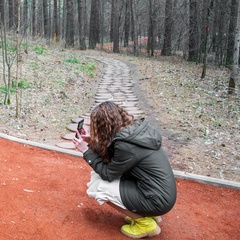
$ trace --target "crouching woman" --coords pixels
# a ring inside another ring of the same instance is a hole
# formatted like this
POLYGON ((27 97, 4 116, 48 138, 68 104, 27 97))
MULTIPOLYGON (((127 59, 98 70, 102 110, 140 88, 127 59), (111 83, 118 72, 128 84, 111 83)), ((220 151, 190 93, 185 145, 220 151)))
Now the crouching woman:
POLYGON ((77 132, 78 138, 73 139, 76 148, 83 153, 83 157, 86 161, 93 169, 87 191, 88 195, 97 200, 101 205, 105 202, 125 215, 125 220, 128 224, 122 226, 121 231, 124 235, 134 238, 139 238, 158 235, 161 231, 157 223, 161 220, 160 216, 170 211, 174 206, 176 199, 176 184, 172 169, 167 157, 162 148, 162 139, 160 134, 156 129, 151 126, 147 120, 143 119, 136 120, 122 108, 113 102, 107 101, 95 107, 90 116, 90 136, 84 128, 81 132, 77 132))

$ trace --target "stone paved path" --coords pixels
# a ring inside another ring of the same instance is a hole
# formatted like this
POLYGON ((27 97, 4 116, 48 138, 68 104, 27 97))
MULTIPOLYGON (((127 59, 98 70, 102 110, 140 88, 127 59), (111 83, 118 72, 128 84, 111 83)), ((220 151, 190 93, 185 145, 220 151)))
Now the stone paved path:
POLYGON ((136 117, 140 117, 144 113, 138 106, 138 98, 134 95, 133 90, 134 83, 130 67, 125 63, 121 61, 110 58, 98 57, 91 57, 98 61, 102 62, 104 65, 104 72, 102 78, 99 83, 95 97, 95 105, 91 108, 89 113, 86 113, 83 115, 71 120, 73 121, 67 125, 67 129, 70 133, 66 133, 63 137, 64 140, 56 145, 59 147, 69 149, 74 149, 74 146, 72 142, 72 138, 74 137, 77 126, 78 121, 84 118, 84 128, 89 129, 90 120, 89 118, 91 109, 102 102, 109 100, 113 101, 121 106, 131 114, 136 117))

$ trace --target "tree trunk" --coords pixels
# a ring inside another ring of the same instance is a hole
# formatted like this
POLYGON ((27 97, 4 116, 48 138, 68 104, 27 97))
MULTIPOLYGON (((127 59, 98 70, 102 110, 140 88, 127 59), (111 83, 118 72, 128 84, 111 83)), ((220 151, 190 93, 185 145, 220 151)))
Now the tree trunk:
POLYGON ((43 3, 43 23, 44 27, 43 25, 44 31, 44 38, 47 39, 48 35, 48 3, 47 1, 49 0, 43 0, 42 5, 43 3))
MULTIPOLYGON (((18 21, 18 15, 17 17, 18 13, 18 0, 13 0, 13 27, 17 27, 18 21)), ((21 10, 21 5, 20 8, 21 10)))
POLYGON ((17 118, 19 115, 19 109, 20 111, 19 102, 18 85, 19 71, 19 61, 20 63, 19 59, 20 53, 19 54, 20 40, 19 32, 20 30, 20 25, 21 17, 20 10, 21 0, 18 0, 18 17, 17 34, 17 43, 16 50, 17 60, 16 77, 16 114, 15 114, 17 118))
POLYGON ((197 27, 198 29, 196 17, 197 17, 197 1, 195 0, 190 0, 190 3, 189 8, 190 6, 189 15, 190 13, 189 20, 189 52, 188 61, 197 62, 198 60, 198 36, 197 27))
POLYGON ((149 18, 148 25, 148 38, 147 47, 147 51, 149 55, 154 56, 154 21, 153 17, 154 19, 153 12, 153 5, 152 0, 149 0, 148 13, 149 18))
POLYGON ((206 34, 205 36, 204 53, 203 68, 202 72, 201 79, 205 78, 207 65, 208 48, 209 42, 209 31, 212 11, 214 4, 214 0, 211 0, 210 6, 209 7, 207 11, 207 21, 205 33, 206 34))
POLYGON ((234 35, 236 28, 237 20, 236 22, 238 11, 238 10, 236 6, 238 6, 238 1, 240 0, 232 0, 231 3, 231 14, 229 26, 228 37, 227 58, 226 56, 226 66, 231 68, 231 67, 233 64, 234 46, 234 40, 235 36, 234 35))
POLYGON ((26 37, 27 32, 28 22, 28 0, 24 0, 23 11, 23 32, 26 37))
POLYGON ((73 0, 69 0, 67 1, 67 5, 66 12, 67 10, 66 25, 66 36, 65 38, 66 42, 66 46, 69 47, 73 47, 74 45, 74 21, 73 17, 74 15, 73 11, 74 7, 74 3, 73 0))
POLYGON ((215 54, 215 63, 218 65, 223 65, 224 57, 224 47, 225 43, 224 39, 226 39, 224 36, 226 20, 226 9, 225 4, 221 4, 217 5, 217 4, 215 5, 219 7, 219 11, 215 14, 216 22, 216 31, 214 32, 215 36, 214 46, 215 54))
POLYGON ((130 28, 130 1, 128 0, 125 3, 125 15, 124 30, 124 47, 127 47, 129 42, 130 28))
POLYGON ((50 43, 50 39, 53 39, 53 34, 52 30, 53 30, 51 26, 52 26, 52 1, 50 0, 48 0, 48 29, 47 44, 51 45, 50 44, 51 42, 50 43))
POLYGON ((239 53, 240 31, 240 5, 239 0, 235 2, 234 2, 237 13, 236 18, 234 19, 236 23, 235 25, 236 27, 234 30, 234 40, 233 57, 233 61, 231 72, 230 81, 229 79, 228 93, 230 94, 234 93, 234 91, 237 85, 237 91, 239 95, 240 93, 240 83, 238 77, 238 63, 239 53))
POLYGON ((138 56, 138 39, 137 28, 136 11, 136 4, 135 0, 131 0, 131 8, 132 24, 132 36, 134 45, 133 46, 133 50, 134 56, 138 56))
POLYGON ((119 5, 119 0, 114 0, 114 5, 113 22, 113 51, 114 53, 118 53, 120 52, 119 47, 119 18, 120 14, 119 5))
POLYGON ((4 16, 5 6, 4 1, 6 0, 0 0, 0 14, 1 14, 0 18, 2 23, 4 22, 4 16))
POLYGON ((84 18, 85 14, 84 12, 86 8, 85 7, 85 1, 81 0, 78 0, 78 14, 79 30, 79 42, 80 50, 86 50, 85 35, 85 25, 84 18))
POLYGON ((10 0, 9 3, 9 28, 10 30, 13 29, 14 25, 14 0, 10 0))
POLYGON ((115 7, 114 3, 115 5, 115 0, 112 0, 111 3, 111 13, 110 28, 110 42, 114 42, 113 41, 114 32, 113 34, 114 29, 113 31, 114 27, 114 11, 115 7))
POLYGON ((36 21, 36 0, 32 0, 32 35, 34 38, 37 34, 36 28, 37 30, 36 21))
POLYGON ((90 25, 89 36, 89 47, 90 49, 94 49, 96 48, 96 44, 100 42, 99 33, 99 13, 100 7, 99 0, 92 0, 91 5, 90 25))
POLYGON ((173 24, 172 15, 172 10, 173 4, 172 0, 168 0, 166 1, 165 14, 165 25, 164 38, 164 42, 161 54, 165 56, 170 56, 171 55, 172 47, 172 22, 173 24))
POLYGON ((54 44, 58 43, 57 42, 58 36, 59 35, 58 30, 58 1, 56 0, 54 0, 53 13, 53 28, 54 40, 54 44))

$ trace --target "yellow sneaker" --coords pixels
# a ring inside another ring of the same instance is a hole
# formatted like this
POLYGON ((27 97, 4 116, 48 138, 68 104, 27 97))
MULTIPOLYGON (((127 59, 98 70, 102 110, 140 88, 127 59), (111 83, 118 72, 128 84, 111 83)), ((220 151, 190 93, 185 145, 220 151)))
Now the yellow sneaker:
MULTIPOLYGON (((153 221, 154 219, 156 223, 160 223, 162 220, 161 216, 150 216, 151 219, 152 217, 153 221)), ((126 216, 124 220, 125 220, 126 223, 130 224, 134 221, 131 217, 127 216, 126 216)))
POLYGON ((153 218, 149 217, 144 217, 142 218, 138 218, 131 222, 131 224, 125 225, 122 226, 121 231, 123 234, 129 237, 134 238, 139 238, 156 236, 156 235, 160 234, 161 230, 153 218))

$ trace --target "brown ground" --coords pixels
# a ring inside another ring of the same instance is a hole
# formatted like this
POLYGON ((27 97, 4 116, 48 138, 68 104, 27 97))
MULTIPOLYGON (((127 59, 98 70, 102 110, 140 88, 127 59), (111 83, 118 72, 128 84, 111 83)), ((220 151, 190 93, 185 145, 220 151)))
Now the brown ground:
MULTIPOLYGON (((79 59, 81 63, 87 64, 89 60, 84 55, 99 55, 109 58, 117 58, 127 62, 131 67, 135 82, 134 90, 139 99, 140 108, 145 111, 145 116, 153 122, 163 134, 164 147, 167 151, 173 168, 177 170, 240 182, 240 141, 239 137, 240 131, 240 99, 236 95, 227 97, 227 82, 230 74, 228 70, 211 67, 207 68, 207 75, 204 80, 200 80, 201 66, 183 61, 177 57, 136 58, 128 55, 110 54, 103 52, 91 51, 81 52, 76 50, 44 49, 43 55, 37 55, 34 49, 29 47, 29 53, 23 56, 20 71, 20 77, 26 81, 29 88, 21 91, 21 112, 19 118, 15 119, 15 95, 12 93, 12 104, 8 106, 0 105, 0 132, 21 138, 52 145, 61 141, 61 136, 67 132, 66 126, 72 119, 88 112, 93 104, 97 83, 103 73, 103 65, 95 60, 96 69, 92 78, 89 72, 81 72, 79 64, 69 63, 65 59, 79 59)), ((2 92, 0 96, 3 100, 2 92)))
MULTIPOLYGON (((123 216, 106 205, 100 206, 92 199, 88 198, 86 194, 86 184, 89 179, 90 168, 81 158, 42 149, 5 140, 0 138, 0 210, 1 214, 0 227, 0 240, 7 240, 13 239, 22 240, 67 240, 92 239, 119 240, 128 239, 120 233, 120 228, 124 223, 123 216)), ((221 240, 238 240, 240 235, 239 223, 240 219, 240 192, 236 190, 216 187, 195 182, 177 179, 177 185, 178 195, 176 204, 171 212, 163 216, 163 222, 159 223, 162 230, 160 235, 151 239, 172 240, 186 240, 195 239, 208 240, 212 239, 221 240)))

